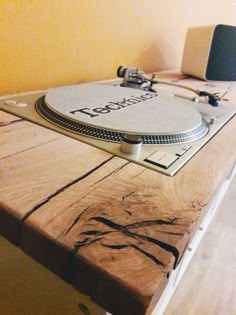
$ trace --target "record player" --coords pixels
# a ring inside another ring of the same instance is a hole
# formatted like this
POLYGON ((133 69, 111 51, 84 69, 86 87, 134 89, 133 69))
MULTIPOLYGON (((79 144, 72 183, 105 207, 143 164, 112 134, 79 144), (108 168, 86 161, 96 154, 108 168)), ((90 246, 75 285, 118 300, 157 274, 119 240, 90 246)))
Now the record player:
POLYGON ((65 86, 51 89, 47 91, 27 93, 19 96, 9 96, 0 100, 0 109, 40 125, 94 146, 118 156, 169 176, 173 176, 190 159, 235 115, 235 110, 229 105, 220 105, 220 99, 216 94, 195 90, 190 87, 185 87, 196 93, 200 98, 194 97, 190 99, 176 96, 171 93, 158 91, 158 83, 171 83, 158 80, 153 76, 149 79, 138 68, 129 68, 120 66, 117 72, 119 78, 124 78, 104 83, 99 82, 65 86))

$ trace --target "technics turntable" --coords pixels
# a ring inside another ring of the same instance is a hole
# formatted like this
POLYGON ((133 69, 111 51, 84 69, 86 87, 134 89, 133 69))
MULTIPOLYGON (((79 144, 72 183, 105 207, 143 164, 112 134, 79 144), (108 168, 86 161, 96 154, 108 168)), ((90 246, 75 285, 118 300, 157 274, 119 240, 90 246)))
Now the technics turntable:
POLYGON ((6 98, 0 101, 0 109, 89 144, 136 163, 170 176, 174 175, 212 136, 235 114, 235 110, 227 106, 218 105, 220 98, 216 95, 186 87, 200 96, 204 96, 208 102, 200 101, 195 97, 191 100, 174 96, 173 94, 154 90, 155 84, 160 83, 171 84, 157 80, 153 76, 149 80, 142 72, 135 68, 118 67, 118 76, 123 78, 123 81, 111 81, 107 83, 95 83, 75 85, 53 88, 46 92, 34 92, 19 96, 6 98))

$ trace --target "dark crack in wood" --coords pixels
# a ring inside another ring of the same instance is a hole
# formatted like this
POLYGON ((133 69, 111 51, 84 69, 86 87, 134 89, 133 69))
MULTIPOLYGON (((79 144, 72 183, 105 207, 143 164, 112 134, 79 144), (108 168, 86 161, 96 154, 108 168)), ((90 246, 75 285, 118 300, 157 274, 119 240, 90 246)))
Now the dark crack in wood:
POLYGON ((123 228, 136 228, 148 226, 159 225, 178 225, 176 222, 177 218, 175 218, 167 220, 155 219, 157 220, 147 220, 139 222, 132 223, 124 226, 122 225, 117 224, 110 220, 106 218, 99 216, 96 217, 92 217, 88 220, 94 220, 102 223, 116 229, 123 228))
POLYGON ((131 180, 132 180, 140 176, 146 171, 148 170, 146 169, 145 167, 142 171, 132 177, 131 180))
MULTIPOLYGON (((116 231, 117 231, 127 236, 137 240, 143 240, 156 245, 166 251, 172 254, 175 258, 174 267, 175 267, 178 261, 179 253, 177 249, 173 246, 167 243, 161 241, 155 238, 137 233, 130 230, 135 228, 136 229, 144 226, 157 225, 176 225, 177 218, 166 220, 156 219, 158 220, 150 220, 138 222, 126 225, 119 224, 109 219, 99 216, 94 217, 90 217, 89 221, 96 221, 101 223, 116 231)), ((86 238, 83 242, 83 246, 91 244, 91 240, 95 241, 101 240, 97 238, 94 240, 92 238, 94 236, 100 236, 102 232, 92 230, 92 232, 83 232, 83 234, 90 235, 91 238, 86 238)), ((138 246, 131 244, 138 250, 143 251, 138 246)), ((107 231, 104 233, 109 234, 115 231, 107 231)), ((76 245, 78 242, 75 245, 75 248, 80 248, 76 245)), ((117 246, 116 244, 108 246, 117 246)), ((154 258, 159 260, 156 257, 154 258)), ((157 263, 160 264, 160 261, 157 263)), ((175 234, 178 235, 178 233, 175 234)))
POLYGON ((173 246, 167 243, 161 241, 157 239, 144 235, 139 234, 137 233, 133 233, 134 235, 135 236, 149 242, 159 246, 161 248, 169 252, 175 257, 174 268, 176 267, 178 261, 179 255, 179 251, 173 246))
POLYGON ((20 220, 18 228, 18 245, 20 245, 21 240, 21 236, 22 228, 24 221, 32 214, 37 210, 61 193, 72 186, 90 175, 96 171, 104 165, 114 158, 114 156, 112 156, 107 159, 78 178, 74 180, 63 186, 50 195, 41 202, 40 203, 36 205, 23 216, 22 217, 20 220))
POLYGON ((107 231, 103 232, 95 230, 90 230, 88 231, 82 232, 81 235, 96 235, 96 236, 100 235, 98 236, 108 234, 114 231, 107 231))
POLYGON ((103 224, 108 226, 116 230, 122 230, 120 229, 125 228, 125 226, 115 223, 109 219, 102 217, 92 217, 88 220, 95 220, 95 221, 103 223, 103 224))
POLYGON ((36 145, 25 149, 17 152, 16 153, 5 156, 2 158, 1 159, 3 160, 9 158, 13 156, 15 156, 22 153, 29 151, 36 148, 37 147, 48 144, 49 143, 53 142, 59 139, 57 138, 50 140, 46 142, 42 143, 36 145))
POLYGON ((57 238, 59 238, 59 237, 67 235, 76 224, 80 219, 83 214, 87 212, 87 210, 93 205, 91 205, 89 206, 82 211, 74 220, 72 223, 65 232, 61 233, 57 238))
MULTIPOLYGON (((126 164, 122 166, 118 168, 117 168, 99 180, 91 185, 90 187, 93 187, 91 190, 85 194, 78 200, 75 202, 78 203, 80 202, 84 199, 89 195, 100 186, 98 185, 97 184, 101 182, 105 179, 111 176, 111 175, 116 173, 128 164, 131 162, 126 162, 128 163, 124 163, 126 164), (92 186, 96 186, 94 187, 92 186)), ((105 215, 107 214, 103 213, 101 214, 105 215)), ((114 157, 113 155, 112 159, 114 157)), ((73 204, 70 205, 73 206, 73 204)))
POLYGON ((157 232, 170 235, 179 236, 184 236, 184 233, 172 232, 167 231, 157 230, 157 232))
POLYGON ((128 198, 135 193, 136 193, 136 191, 132 191, 132 192, 122 197, 122 202, 126 201, 124 200, 128 198))
POLYGON ((3 127, 13 124, 20 122, 24 121, 22 120, 24 119, 18 119, 8 122, 0 122, 0 127, 3 127))
POLYGON ((139 222, 137 222, 126 225, 126 228, 136 228, 148 226, 159 225, 179 225, 175 222, 179 219, 177 218, 172 218, 174 219, 163 220, 159 219, 153 220, 147 220, 139 222))
POLYGON ((74 244, 74 252, 77 253, 81 247, 87 246, 96 242, 102 239, 101 237, 99 238, 92 239, 86 238, 82 241, 79 241, 74 244))
POLYGON ((123 210, 130 216, 132 216, 132 212, 131 212, 127 210, 123 210))
POLYGON ((99 183, 103 181, 107 178, 114 174, 115 174, 125 167, 129 164, 131 163, 128 161, 123 165, 121 166, 110 172, 110 173, 103 177, 93 184, 93 186, 98 184, 99 183))

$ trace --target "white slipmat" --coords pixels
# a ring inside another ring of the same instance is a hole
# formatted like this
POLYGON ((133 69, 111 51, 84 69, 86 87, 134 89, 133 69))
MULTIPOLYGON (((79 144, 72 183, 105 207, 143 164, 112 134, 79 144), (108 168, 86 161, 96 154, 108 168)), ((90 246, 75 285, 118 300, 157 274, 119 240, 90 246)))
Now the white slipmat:
MULTIPOLYGON (((102 130, 112 131, 116 133, 146 135, 177 135, 183 133, 191 132, 194 134, 197 129, 202 125, 203 121, 201 114, 192 107, 189 106, 189 101, 178 99, 164 97, 155 93, 134 89, 117 86, 99 85, 82 85, 78 86, 70 86, 54 89, 48 92, 45 98, 45 102, 47 106, 60 115, 81 124, 99 129, 102 134, 102 130)), ((100 135, 98 130, 98 137, 100 135)))

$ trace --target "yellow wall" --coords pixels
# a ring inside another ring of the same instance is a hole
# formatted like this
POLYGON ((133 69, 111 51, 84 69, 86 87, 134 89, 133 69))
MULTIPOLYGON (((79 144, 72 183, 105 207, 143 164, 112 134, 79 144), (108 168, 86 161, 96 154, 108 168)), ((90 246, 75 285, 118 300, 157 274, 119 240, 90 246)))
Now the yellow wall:
POLYGON ((180 66, 186 28, 191 25, 214 24, 221 23, 230 24, 234 23, 235 1, 230 0, 76 0, 0 0, 0 95, 8 93, 87 81, 114 77, 118 66, 122 65, 137 66, 146 71, 152 71, 180 66))

